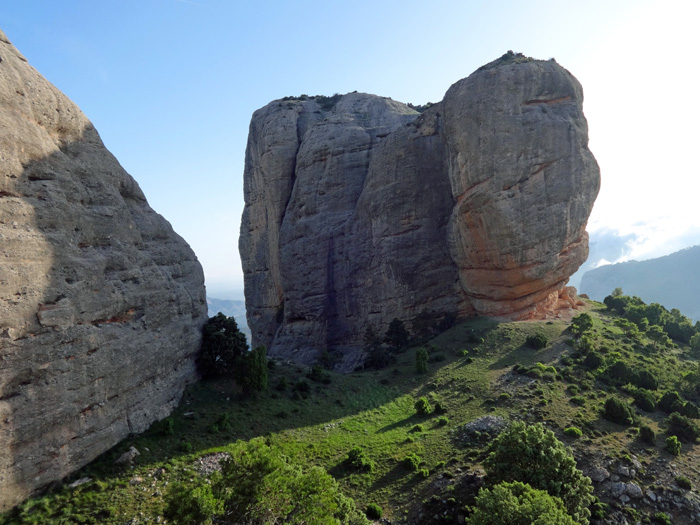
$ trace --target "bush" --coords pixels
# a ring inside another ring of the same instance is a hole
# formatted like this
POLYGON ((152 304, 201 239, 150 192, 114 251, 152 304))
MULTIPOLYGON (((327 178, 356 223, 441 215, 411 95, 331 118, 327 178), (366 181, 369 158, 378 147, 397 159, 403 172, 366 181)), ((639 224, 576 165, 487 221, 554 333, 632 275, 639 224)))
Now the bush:
POLYGON ((640 426, 639 436, 640 440, 645 443, 654 446, 656 442, 656 435, 653 429, 646 425, 640 426))
POLYGON ((427 369, 428 361, 428 351, 424 348, 418 348, 416 351, 415 361, 416 367, 416 372, 419 374, 427 373, 428 367, 427 369))
POLYGON ((404 465, 412 471, 416 472, 419 470, 422 460, 417 454, 413 453, 409 453, 403 460, 404 465))
POLYGON ((571 322, 570 329, 575 335, 580 336, 587 331, 593 328, 593 320, 589 313, 581 313, 573 318, 571 322))
POLYGON ((623 425, 632 425, 635 419, 634 414, 628 404, 616 397, 610 397, 605 401, 603 417, 608 420, 623 425))
POLYGON ((680 439, 685 442, 694 443, 700 435, 700 428, 691 419, 676 412, 672 412, 666 420, 668 427, 668 433, 676 435, 680 439))
POLYGON ((383 514, 382 508, 378 505, 374 503, 371 503, 366 506, 365 514, 369 520, 380 520, 383 514))
POLYGON ((675 391, 666 391, 663 395, 657 404, 657 407, 661 410, 667 413, 671 413, 673 405, 677 402, 683 403, 681 396, 675 391))
POLYGON ((419 415, 427 415, 432 412, 432 408, 429 402, 426 397, 421 397, 415 402, 414 407, 419 415))
POLYGON ((547 337, 542 333, 537 333, 526 337, 525 344, 531 348, 536 350, 541 349, 546 347, 548 343, 547 337))
POLYGON ((202 330, 202 345, 200 354, 197 360, 197 366, 200 374, 206 379, 218 377, 232 377, 238 368, 239 360, 247 353, 248 347, 245 335, 241 333, 234 318, 219 313, 206 322, 202 330))
POLYGON ((444 426, 448 424, 449 422, 449 418, 445 416, 442 416, 437 419, 438 426, 444 426))
POLYGON ((569 437, 578 438, 582 436, 582 432, 579 428, 572 426, 573 427, 569 427, 564 430, 564 434, 569 437))
POLYGON ((221 475, 212 478, 212 492, 222 503, 226 521, 234 523, 286 523, 293 524, 314 523, 369 524, 364 514, 357 510, 353 501, 342 494, 337 483, 324 469, 314 466, 304 469, 290 461, 277 450, 267 445, 261 437, 245 442, 239 442, 227 448, 231 458, 222 462, 221 475))
POLYGON ((662 512, 658 512, 653 515, 652 518, 653 519, 655 523, 657 523, 661 525, 673 525, 673 522, 670 517, 666 514, 662 512))
POLYGON ((499 484, 490 489, 482 488, 477 496, 474 511, 466 522, 471 525, 530 525, 534 523, 566 525, 573 525, 577 523, 568 515, 561 499, 552 496, 545 491, 532 488, 530 485, 516 481, 511 483, 505 482, 499 484))
POLYGON ((595 352, 590 352, 586 357, 583 362, 583 366, 590 369, 596 369, 603 365, 604 361, 603 357, 599 353, 595 352))
POLYGON ((669 436, 665 442, 665 447, 668 452, 675 456, 679 456, 681 451, 681 443, 676 436, 669 436))
POLYGON ((643 388, 640 388, 635 391, 634 396, 635 404, 645 411, 650 412, 654 411, 656 407, 656 395, 652 392, 643 388))
POLYGON ((697 405, 691 402, 686 402, 682 407, 680 411, 681 414, 690 418, 696 419, 700 418, 700 410, 697 405))
POLYGON ((207 483, 202 479, 198 478, 194 485, 180 482, 173 483, 166 494, 165 499, 166 508, 165 514, 171 521, 185 525, 191 525, 210 524, 213 516, 223 513, 223 502, 213 494, 211 485, 207 483))
POLYGON ((241 369, 242 375, 241 382, 247 393, 266 391, 268 387, 268 373, 266 347, 262 345, 257 347, 245 356, 241 369))
POLYGON ((590 517, 589 506, 593 501, 591 481, 577 468, 575 460, 570 450, 549 431, 540 424, 529 426, 521 422, 516 422, 498 436, 490 446, 490 453, 483 463, 487 474, 486 479, 488 484, 495 485, 504 482, 519 481, 530 484, 533 488, 547 491, 551 496, 560 497, 570 516, 580 523, 587 524, 590 517))
POLYGON ((375 467, 375 463, 367 455, 364 449, 356 445, 350 450, 346 459, 347 464, 356 469, 374 473, 375 467))
POLYGON ((396 318, 394 318, 391 322, 387 331, 384 341, 391 348, 396 351, 398 351, 408 344, 409 338, 409 334, 405 328, 403 322, 396 318))
POLYGON ((687 490, 692 490, 692 484, 690 480, 686 477, 684 476, 677 476, 675 479, 676 484, 681 488, 687 490))

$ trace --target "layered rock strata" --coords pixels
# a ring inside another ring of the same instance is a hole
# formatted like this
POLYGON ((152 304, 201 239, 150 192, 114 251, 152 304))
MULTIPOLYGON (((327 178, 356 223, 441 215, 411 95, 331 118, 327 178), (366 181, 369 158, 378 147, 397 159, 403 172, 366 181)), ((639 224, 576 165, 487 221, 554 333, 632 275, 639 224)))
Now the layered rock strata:
POLYGON ((443 101, 421 112, 387 98, 356 93, 333 97, 299 97, 274 101, 254 113, 251 123, 245 166, 245 201, 239 246, 243 263, 248 319, 255 344, 266 344, 271 355, 311 364, 325 352, 338 352, 342 370, 362 362, 362 338, 368 327, 383 334, 393 317, 411 324, 424 313, 434 319, 486 315, 523 319, 543 316, 576 303, 565 284, 587 257, 588 247, 585 226, 599 188, 599 169, 587 145, 587 124, 582 112, 583 90, 574 77, 554 61, 540 61, 510 53, 450 87, 443 101))
POLYGON ((13 506, 34 491, 71 473, 132 433, 142 432, 155 420, 165 417, 176 406, 186 384, 196 378, 194 359, 201 340, 201 326, 207 317, 202 268, 186 242, 149 206, 137 183, 128 175, 102 143, 97 132, 78 108, 35 70, 0 31, 0 451, 0 511, 13 506))

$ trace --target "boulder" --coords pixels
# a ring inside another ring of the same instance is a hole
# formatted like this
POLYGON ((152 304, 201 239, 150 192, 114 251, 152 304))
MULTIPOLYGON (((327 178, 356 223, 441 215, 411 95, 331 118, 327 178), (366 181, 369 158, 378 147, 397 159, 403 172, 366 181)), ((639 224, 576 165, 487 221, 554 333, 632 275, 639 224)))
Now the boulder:
POLYGON ((363 363, 363 337, 368 328, 382 335, 395 317, 415 331, 429 319, 435 327, 475 314, 519 319, 543 318, 577 306, 576 293, 565 284, 589 254, 586 223, 599 188, 599 169, 588 147, 587 124, 582 112, 583 90, 574 77, 555 62, 534 60, 510 52, 450 87, 443 101, 421 111, 384 97, 358 93, 328 97, 290 97, 272 102, 254 113, 250 127, 244 175, 245 204, 239 246, 244 273, 247 314, 254 345, 265 344, 271 356, 312 364, 322 356, 337 359, 337 369, 348 370, 363 363))
POLYGON ((196 379, 195 358, 201 339, 201 327, 207 318, 202 268, 186 242, 173 231, 169 223, 150 208, 138 185, 104 146, 97 132, 79 108, 37 72, 0 31, 0 451, 0 511, 9 508, 42 487, 67 476, 129 435, 145 430, 153 421, 163 418, 177 405, 186 384, 196 379))

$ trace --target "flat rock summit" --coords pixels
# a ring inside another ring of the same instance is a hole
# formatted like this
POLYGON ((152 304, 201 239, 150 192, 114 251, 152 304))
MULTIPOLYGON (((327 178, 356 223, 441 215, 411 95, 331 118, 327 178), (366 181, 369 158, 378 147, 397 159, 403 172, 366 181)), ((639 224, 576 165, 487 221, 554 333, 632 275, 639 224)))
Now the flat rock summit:
POLYGON ((128 435, 145 430, 153 421, 163 418, 177 405, 186 384, 196 379, 195 357, 201 343, 201 327, 207 318, 203 272, 192 250, 167 222, 150 208, 138 185, 107 150, 95 129, 81 111, 33 68, 0 31, 0 511, 10 508, 39 488, 60 479, 103 453, 128 435))
POLYGON ((418 318, 440 320, 482 315, 521 319, 546 317, 575 304, 575 291, 566 287, 569 278, 588 257, 588 238, 585 227, 599 188, 599 168, 588 146, 587 124, 582 111, 583 94, 579 82, 556 62, 535 60, 510 52, 450 87, 442 101, 421 111, 385 97, 356 93, 326 97, 290 97, 272 102, 254 113, 250 126, 245 165, 245 202, 239 246, 244 272, 247 315, 254 345, 267 345, 270 355, 310 364, 326 352, 334 355, 339 369, 349 370, 363 361, 363 337, 368 327, 382 335, 395 317, 412 327, 418 318))

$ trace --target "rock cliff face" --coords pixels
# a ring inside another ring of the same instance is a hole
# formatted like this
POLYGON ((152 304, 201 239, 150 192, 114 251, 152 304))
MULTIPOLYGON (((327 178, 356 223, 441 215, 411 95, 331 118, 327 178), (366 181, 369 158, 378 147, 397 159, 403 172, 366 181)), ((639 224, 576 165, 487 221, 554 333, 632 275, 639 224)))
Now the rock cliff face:
POLYGON ((202 269, 190 248, 148 204, 137 184, 106 149, 92 125, 74 104, 35 71, 0 31, 0 451, 0 511, 14 505, 36 489, 61 478, 98 456, 130 433, 144 431, 151 422, 166 416, 178 401, 186 384, 196 378, 194 362, 207 312, 202 269))
POLYGON ((587 124, 582 112, 582 89, 574 77, 553 61, 538 61, 510 53, 450 87, 443 101, 419 114, 408 106, 382 97, 356 93, 333 97, 306 97, 277 100, 255 112, 251 122, 245 169, 245 206, 239 244, 245 277, 246 305, 254 345, 267 344, 270 354, 311 364, 325 351, 338 353, 342 370, 362 362, 362 338, 368 326, 382 334, 395 316, 411 325, 424 312, 434 320, 478 314, 519 318, 542 317, 573 301, 567 278, 587 259, 588 247, 585 226, 599 187, 599 169, 587 146, 587 124))

